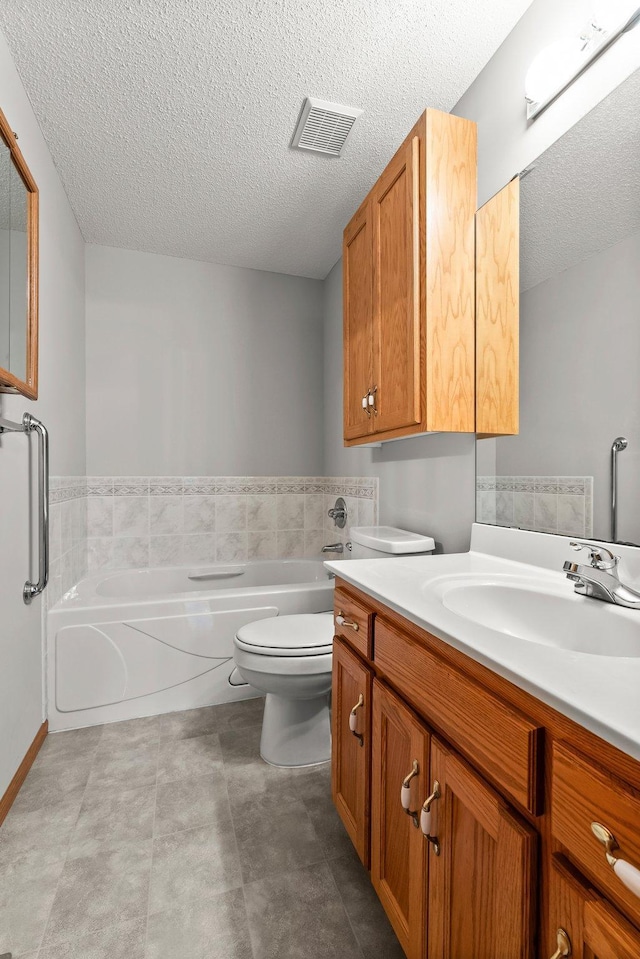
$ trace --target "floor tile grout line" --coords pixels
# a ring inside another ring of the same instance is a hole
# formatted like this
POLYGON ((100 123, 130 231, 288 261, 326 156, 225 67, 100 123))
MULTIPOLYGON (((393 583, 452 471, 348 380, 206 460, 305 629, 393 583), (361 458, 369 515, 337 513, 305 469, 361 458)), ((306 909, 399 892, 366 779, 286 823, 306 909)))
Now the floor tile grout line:
POLYGON ((71 845, 78 823, 87 791, 89 783, 92 768, 96 760, 98 746, 102 735, 99 738, 93 753, 88 775, 84 787, 82 797, 78 806, 78 811, 66 845, 63 861, 63 865, 55 885, 55 889, 43 928, 43 931, 36 952, 36 959, 42 949, 50 921, 52 912, 66 865, 69 860, 69 852, 71 845))
POLYGON ((365 959, 364 953, 362 945, 351 920, 345 901, 338 884, 333 871, 328 860, 327 865, 333 884, 335 887, 348 923, 362 959, 365 959))
POLYGON ((155 839, 155 827, 157 812, 158 779, 160 748, 161 744, 159 739, 157 744, 156 765, 155 790, 154 797, 154 808, 153 821, 151 825, 151 844, 148 879, 149 881, 147 901, 147 908, 145 920, 144 947, 144 954, 146 957, 147 951, 151 898, 153 867, 155 839))
POLYGON ((231 824, 234 836, 234 840, 238 865, 240 872, 240 878, 244 907, 245 916, 247 924, 247 928, 249 936, 249 940, 252 956, 256 959, 256 950, 254 947, 254 940, 248 913, 248 907, 245 888, 246 886, 242 872, 242 866, 236 828, 231 800, 229 793, 229 783, 227 778, 225 765, 223 760, 223 774, 225 781, 225 790, 227 795, 231 824))

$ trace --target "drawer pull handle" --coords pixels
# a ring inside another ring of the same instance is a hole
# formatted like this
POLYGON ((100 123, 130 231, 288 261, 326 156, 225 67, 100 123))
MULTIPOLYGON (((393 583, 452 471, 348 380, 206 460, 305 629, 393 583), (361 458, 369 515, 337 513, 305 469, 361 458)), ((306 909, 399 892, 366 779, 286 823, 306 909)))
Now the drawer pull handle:
POLYGON ((440 783, 436 780, 433 785, 433 789, 431 794, 424 802, 421 810, 420 819, 420 827, 424 837, 433 845, 436 856, 440 854, 440 844, 438 838, 432 835, 431 830, 432 823, 431 806, 433 802, 441 797, 440 783))
POLYGON ((635 895, 640 897, 640 870, 630 863, 616 857, 612 853, 620 848, 614 836, 603 824, 592 822, 591 827, 593 834, 604 847, 606 860, 622 883, 635 895))
POLYGON ((335 620, 337 626, 341 626, 352 629, 356 632, 360 631, 358 623, 350 621, 345 619, 342 611, 338 611, 335 620))
POLYGON ((352 733, 359 741, 361 747, 364 743, 364 739, 363 735, 357 732, 357 710, 364 706, 364 699, 363 694, 360 694, 358 701, 351 710, 349 716, 349 728, 352 733))
POLYGON ((551 958, 552 959, 563 959, 572 955, 572 949, 570 940, 567 932, 562 928, 557 929, 557 948, 551 958))
POLYGON ((417 760, 414 759, 411 772, 403 779, 401 790, 401 803, 402 807, 405 811, 412 819, 415 827, 419 828, 419 819, 416 811, 411 810, 411 796, 410 785, 412 780, 419 775, 419 765, 417 760))

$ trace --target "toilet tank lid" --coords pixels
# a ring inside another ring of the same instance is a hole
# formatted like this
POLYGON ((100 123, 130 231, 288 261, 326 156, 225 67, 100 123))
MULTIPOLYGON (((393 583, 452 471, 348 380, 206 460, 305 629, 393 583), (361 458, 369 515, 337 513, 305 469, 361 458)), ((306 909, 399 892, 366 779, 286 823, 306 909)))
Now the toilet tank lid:
POLYGON ((369 526, 367 527, 351 527, 350 534, 352 541, 358 544, 392 554, 403 554, 428 552, 435 549, 435 541, 430 537, 404 530, 387 526, 369 526))

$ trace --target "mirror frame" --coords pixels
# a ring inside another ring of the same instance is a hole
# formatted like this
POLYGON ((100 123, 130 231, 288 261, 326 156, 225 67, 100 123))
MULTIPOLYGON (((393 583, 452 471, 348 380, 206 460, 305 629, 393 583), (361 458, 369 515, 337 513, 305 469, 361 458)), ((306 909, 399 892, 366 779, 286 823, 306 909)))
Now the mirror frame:
POLYGON ((18 136, 14 133, 3 112, 0 109, 0 136, 10 151, 11 159, 25 186, 28 200, 27 207, 27 314, 25 318, 27 329, 26 381, 22 380, 14 374, 0 367, 0 393, 19 393, 33 400, 38 399, 38 334, 39 256, 39 191, 34 179, 17 144, 18 136))

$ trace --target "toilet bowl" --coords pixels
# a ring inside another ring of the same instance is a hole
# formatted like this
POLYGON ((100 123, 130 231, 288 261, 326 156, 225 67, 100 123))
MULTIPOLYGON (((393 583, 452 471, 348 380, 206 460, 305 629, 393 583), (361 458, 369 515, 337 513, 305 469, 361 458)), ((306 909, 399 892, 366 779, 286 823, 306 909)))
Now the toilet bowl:
POLYGON ((333 614, 327 613, 294 615, 264 619, 245 625, 238 632, 234 641, 234 658, 236 666, 245 680, 266 695, 260 750, 262 758, 268 763, 279 766, 312 765, 327 762, 330 758, 330 696, 332 675, 333 614))
MULTIPOLYGON (((234 658, 236 667, 244 680, 266 695, 260 750, 262 758, 272 765, 289 767, 319 764, 329 761, 331 753, 330 696, 332 681, 333 613, 304 614, 262 619, 243 626, 236 635, 234 642, 234 658)), ((355 527, 350 530, 354 558, 385 558, 432 552, 436 545, 432 538, 389 527, 355 527)))

